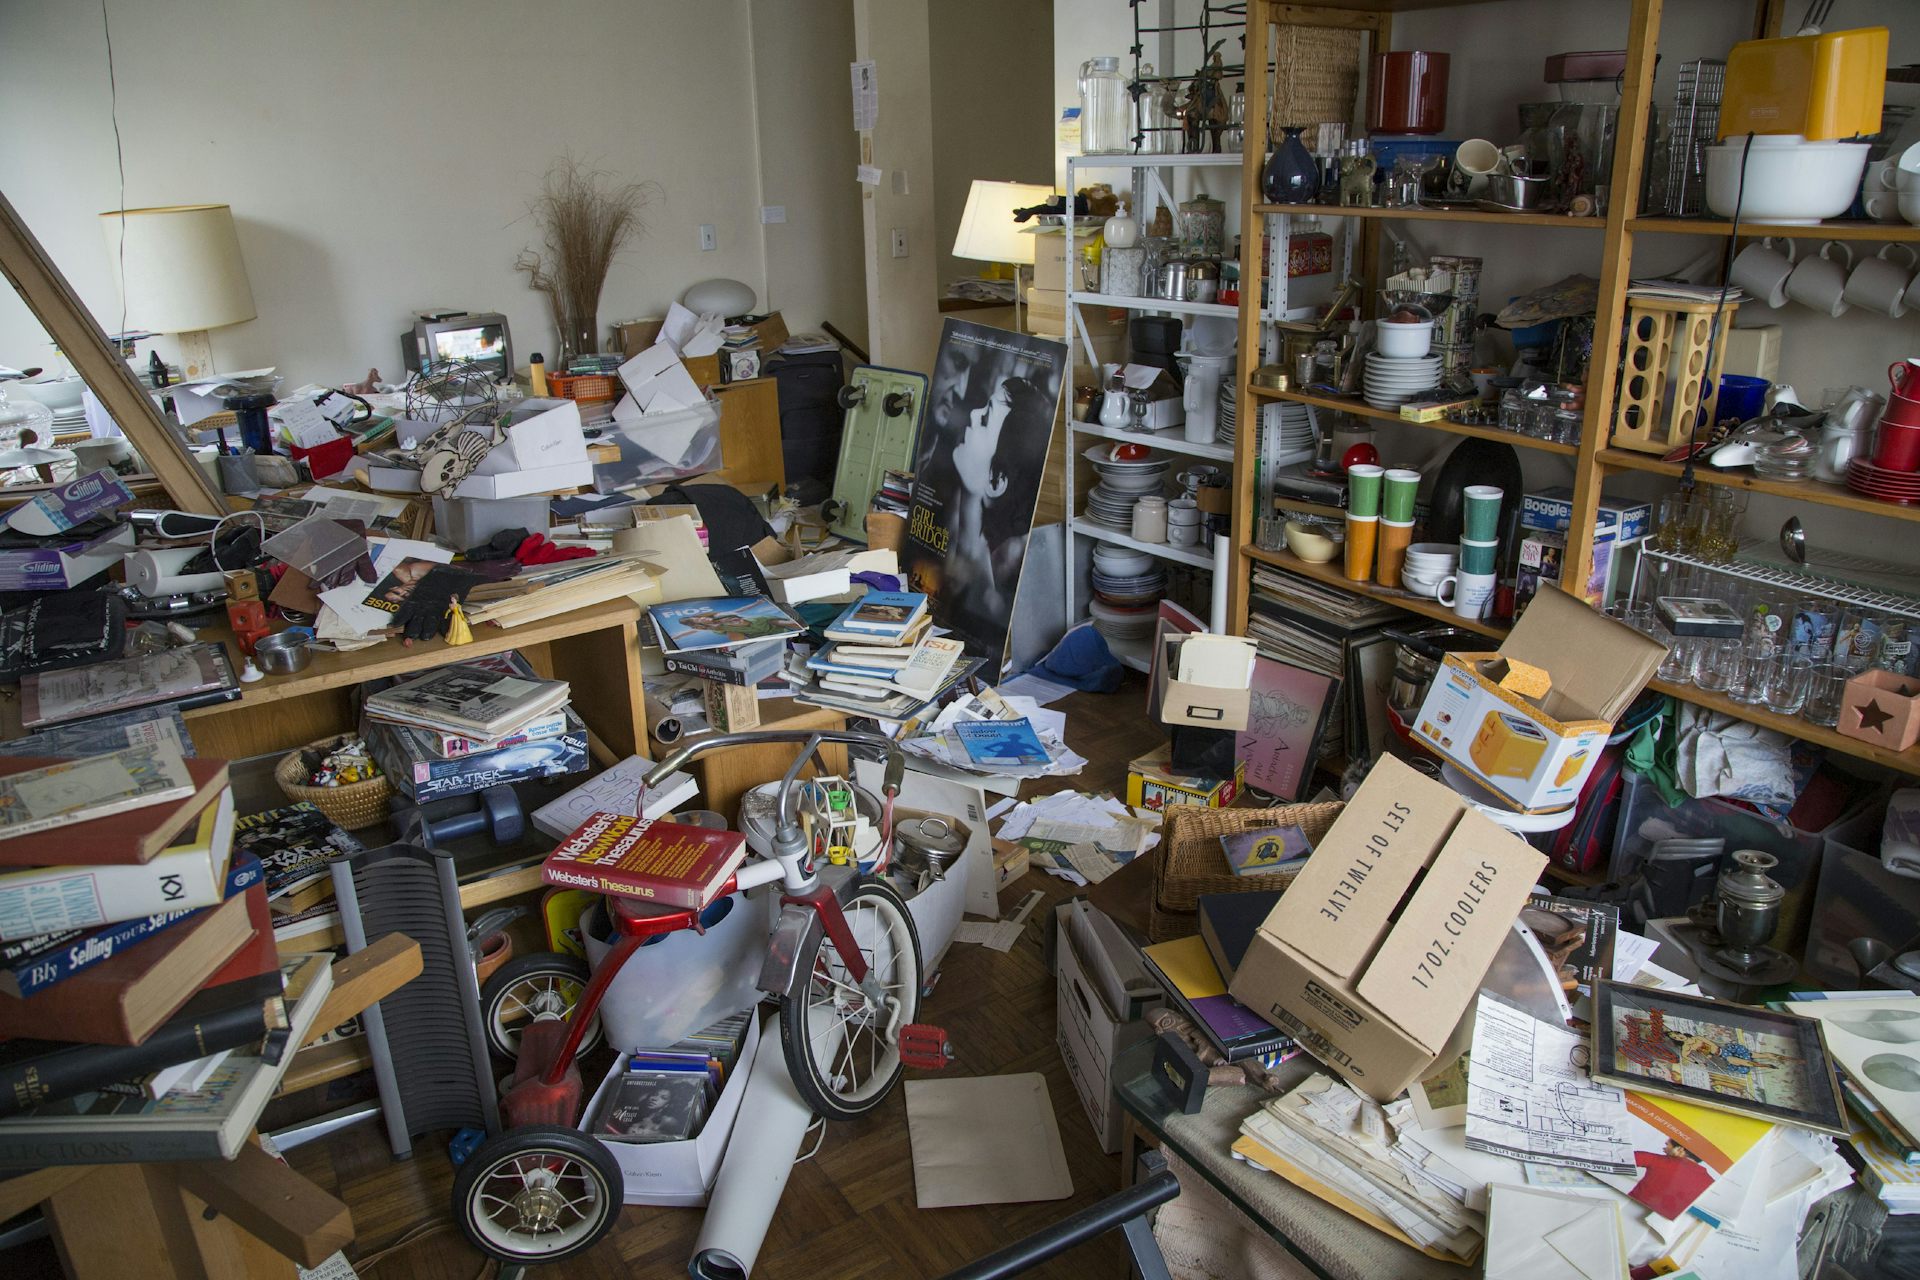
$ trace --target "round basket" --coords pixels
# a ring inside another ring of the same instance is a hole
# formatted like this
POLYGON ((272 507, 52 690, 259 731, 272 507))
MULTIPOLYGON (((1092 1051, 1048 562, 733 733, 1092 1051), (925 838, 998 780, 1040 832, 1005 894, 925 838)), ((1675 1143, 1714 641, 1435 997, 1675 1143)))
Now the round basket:
POLYGON ((1315 844, 1322 839, 1344 806, 1338 801, 1260 809, 1220 809, 1187 805, 1170 806, 1164 813, 1160 855, 1155 865, 1154 916, 1157 931, 1160 918, 1191 920, 1199 895, 1285 889, 1296 873, 1287 871, 1245 876, 1234 874, 1219 843, 1221 836, 1286 824, 1298 824, 1315 844))
POLYGON ((274 779, 285 795, 295 802, 311 802, 336 825, 347 830, 356 830, 375 824, 388 816, 387 802, 394 791, 389 779, 383 774, 358 782, 332 787, 311 786, 304 780, 307 775, 302 756, 308 751, 326 751, 352 740, 357 735, 345 734, 315 742, 293 751, 281 759, 274 770, 274 779))

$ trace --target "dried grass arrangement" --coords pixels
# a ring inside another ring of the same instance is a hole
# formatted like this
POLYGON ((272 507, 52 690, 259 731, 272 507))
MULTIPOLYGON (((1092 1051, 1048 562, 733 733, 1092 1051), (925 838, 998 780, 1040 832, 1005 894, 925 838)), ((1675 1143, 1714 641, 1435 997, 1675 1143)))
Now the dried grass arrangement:
POLYGON ((612 264, 632 238, 645 233, 644 210, 661 192, 656 182, 614 185, 613 174, 587 166, 569 153, 555 160, 545 175, 542 190, 529 209, 544 238, 541 247, 523 250, 514 266, 526 275, 531 288, 546 295, 564 357, 598 351, 598 312, 601 293, 612 264))

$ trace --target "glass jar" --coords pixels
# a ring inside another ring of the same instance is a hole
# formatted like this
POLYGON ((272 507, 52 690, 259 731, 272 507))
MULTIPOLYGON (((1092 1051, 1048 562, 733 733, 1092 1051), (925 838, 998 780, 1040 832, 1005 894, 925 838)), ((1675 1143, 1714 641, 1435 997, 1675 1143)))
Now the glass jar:
POLYGON ((1119 69, 1120 60, 1116 55, 1091 58, 1081 65, 1079 79, 1080 103, 1081 152, 1088 155, 1125 154, 1131 151, 1131 102, 1127 83, 1119 69))

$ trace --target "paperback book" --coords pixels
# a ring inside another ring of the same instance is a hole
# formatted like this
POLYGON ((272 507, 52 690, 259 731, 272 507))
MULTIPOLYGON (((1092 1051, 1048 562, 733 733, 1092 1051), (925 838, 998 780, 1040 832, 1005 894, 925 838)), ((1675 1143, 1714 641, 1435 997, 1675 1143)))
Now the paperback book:
POLYGON ((198 790, 178 749, 154 746, 128 747, 106 755, 53 762, 0 776, 0 842, 190 797, 198 790))
POLYGON ((973 763, 984 767, 1045 766, 1052 758, 1027 718, 1006 721, 992 720, 960 721, 951 726, 951 730, 973 763))
POLYGON ((483 738, 501 736, 568 703, 570 689, 566 682, 516 674, 504 674, 492 665, 464 663, 437 669, 366 698, 365 713, 370 717, 408 726, 422 726, 441 731, 483 738))
POLYGON ((223 645, 209 642, 57 671, 33 673, 22 678, 20 685, 21 724, 29 729, 169 702, 179 710, 239 699, 242 693, 223 645))
POLYGON ((665 906, 703 908, 746 857, 745 837, 739 833, 634 817, 628 814, 596 813, 549 854, 541 869, 546 884, 606 894, 636 897, 665 906))
POLYGON ((672 654, 726 648, 764 640, 787 639, 803 633, 806 629, 799 619, 770 599, 756 596, 704 597, 650 606, 648 615, 662 650, 672 654))
POLYGON ((531 818, 535 827, 556 840, 565 838, 599 813, 635 813, 649 819, 664 817, 698 795, 698 784, 686 772, 674 771, 649 791, 643 807, 638 799, 642 780, 655 764, 642 756, 631 756, 535 811, 531 818))
POLYGON ((189 759, 195 755, 192 741, 178 708, 169 707, 113 713, 73 723, 50 726, 0 744, 0 757, 31 756, 66 758, 107 754, 125 747, 164 746, 173 748, 189 759))
POLYGON ((1221 835, 1220 841, 1226 860, 1236 875, 1257 875, 1295 868, 1312 852, 1312 843, 1298 823, 1221 835))
POLYGON ((903 643, 927 611, 928 603, 925 593, 868 591, 866 595, 849 605, 824 630, 828 638, 856 642, 882 642, 903 643))

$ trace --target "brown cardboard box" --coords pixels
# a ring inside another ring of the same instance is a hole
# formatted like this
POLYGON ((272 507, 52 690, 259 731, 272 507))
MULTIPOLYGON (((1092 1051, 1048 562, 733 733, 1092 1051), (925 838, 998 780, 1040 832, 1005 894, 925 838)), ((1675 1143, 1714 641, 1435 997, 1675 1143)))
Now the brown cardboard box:
POLYGON ((1254 642, 1245 638, 1200 633, 1166 637, 1161 661, 1156 664, 1157 699, 1162 722, 1233 731, 1245 730, 1249 724, 1251 701, 1250 687, 1254 642))
POLYGON ((1515 807, 1526 810, 1556 809, 1575 802, 1617 719, 1648 682, 1665 656, 1665 646, 1559 590, 1543 590, 1536 596, 1497 653, 1450 653, 1430 686, 1412 727, 1417 740, 1475 777, 1515 807), (1551 685, 1543 695, 1523 687, 1516 674, 1546 672, 1551 685))
POLYGON ((1374 1099, 1386 1102, 1427 1071, 1470 1004, 1546 860, 1542 855, 1474 810, 1451 790, 1388 755, 1380 759, 1256 934, 1229 987, 1233 997, 1292 1034, 1316 1057, 1374 1099))
MULTIPOLYGON (((1034 232, 1035 256, 1032 277, 1034 287, 1042 290, 1063 291, 1067 288, 1068 252, 1068 237, 1063 230, 1034 232)), ((1101 233, 1096 225, 1083 229, 1077 227, 1074 239, 1076 253, 1101 233)))
POLYGON ((625 359, 629 359, 654 343, 664 323, 664 318, 647 318, 615 323, 613 327, 616 344, 625 359))

